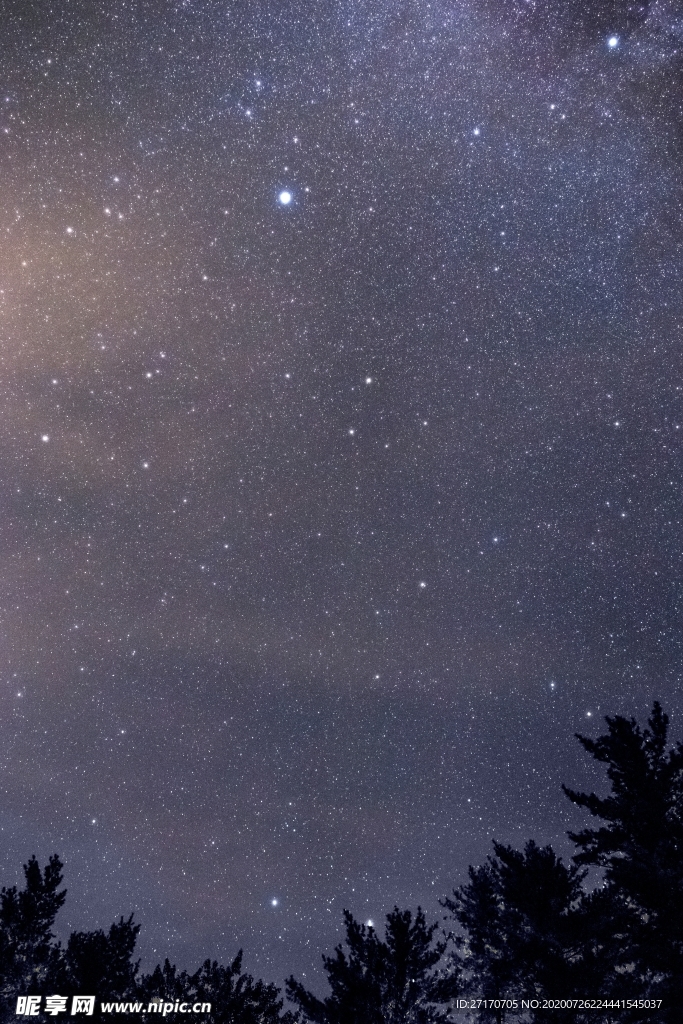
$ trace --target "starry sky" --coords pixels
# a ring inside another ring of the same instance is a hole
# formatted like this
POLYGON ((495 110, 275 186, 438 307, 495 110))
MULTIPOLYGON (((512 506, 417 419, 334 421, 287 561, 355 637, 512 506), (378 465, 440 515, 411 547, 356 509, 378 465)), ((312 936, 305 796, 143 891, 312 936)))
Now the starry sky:
POLYGON ((208 955, 226 963, 242 945, 247 970, 279 984, 291 970, 315 984, 321 958, 340 938, 342 908, 377 922, 397 903, 440 915, 438 903, 499 840, 519 845, 532 837, 567 853, 565 830, 582 822, 559 789, 600 783, 572 734, 595 734, 606 712, 644 717, 656 697, 681 722, 683 342, 683 11, 676 2, 521 0, 150 0, 56 0, 48 5, 5 0, 0 41, 0 657, 0 861, 5 885, 14 883, 30 854, 63 856, 69 893, 60 929, 105 927, 120 914, 136 913, 144 967, 166 956, 191 969, 208 955))

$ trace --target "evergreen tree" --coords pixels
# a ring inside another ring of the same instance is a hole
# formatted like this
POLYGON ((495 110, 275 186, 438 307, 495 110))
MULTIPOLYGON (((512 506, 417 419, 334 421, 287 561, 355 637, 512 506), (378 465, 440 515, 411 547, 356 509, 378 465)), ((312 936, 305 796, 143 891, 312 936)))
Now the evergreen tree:
POLYGON ((5 1019, 14 1018, 17 994, 42 992, 57 966, 60 954, 59 946, 54 943, 52 930, 56 916, 65 899, 66 890, 59 890, 62 880, 62 863, 54 854, 42 872, 34 855, 24 867, 25 885, 21 892, 15 887, 3 887, 0 893, 0 1011, 5 1019))
POLYGON ((396 907, 387 917, 384 941, 380 940, 374 928, 357 922, 349 911, 344 912, 347 951, 338 946, 333 957, 322 956, 331 994, 322 1001, 291 976, 287 982, 287 995, 302 1011, 304 1019, 312 1024, 429 1024, 447 1020, 446 1004, 457 994, 457 977, 448 978, 436 970, 445 950, 445 943, 433 940, 437 924, 428 926, 423 912, 419 907, 414 919, 410 910, 402 911, 396 907))
MULTIPOLYGON (((584 979, 576 968, 581 956, 581 935, 576 914, 581 903, 584 871, 577 867, 564 865, 549 846, 541 849, 531 840, 522 852, 494 842, 495 855, 479 868, 469 868, 470 882, 442 902, 465 932, 456 939, 456 955, 461 967, 465 992, 488 1000, 562 998, 573 995, 584 979)), ((481 1008, 478 1020, 501 1022, 519 1015, 503 1006, 481 1008)), ((556 1010, 553 1018, 558 1021, 580 1019, 556 1010)))
POLYGON ((608 732, 596 740, 577 736, 587 752, 606 766, 612 793, 605 798, 564 788, 569 799, 603 821, 603 826, 569 834, 579 850, 574 860, 581 865, 594 865, 604 869, 606 888, 618 922, 611 950, 615 979, 615 993, 627 987, 639 996, 661 997, 664 1001, 660 1021, 679 1020, 683 998, 683 743, 667 751, 668 718, 656 702, 646 728, 642 732, 634 720, 621 717, 607 718, 608 732))
MULTIPOLYGON (((487 863, 477 868, 469 867, 469 884, 454 891, 452 899, 448 898, 442 902, 466 933, 456 937, 456 961, 461 969, 461 987, 464 995, 475 995, 488 1000, 505 998, 515 990, 516 966, 510 954, 502 925, 501 898, 494 866, 490 858, 487 863)), ((505 1018, 503 1012, 487 1015, 483 1010, 479 1019, 501 1021, 505 1018)))
MULTIPOLYGON (((0 1023, 16 1021, 16 1000, 19 995, 96 995, 95 1016, 100 1016, 100 1001, 130 1002, 141 1001, 146 1004, 154 999, 211 1003, 212 1011, 206 1019, 215 1024, 296 1024, 291 1012, 283 1012, 283 1000, 277 987, 241 973, 242 953, 227 968, 209 959, 192 975, 179 971, 167 961, 150 975, 138 977, 139 961, 132 960, 140 927, 131 917, 114 922, 108 931, 72 932, 65 949, 55 941, 52 933, 55 917, 65 900, 66 890, 59 890, 62 880, 62 863, 54 855, 42 873, 34 856, 25 867, 25 888, 18 892, 17 887, 3 888, 0 894, 0 1023)), ((42 1011, 40 1020, 52 1020, 42 1011)))
POLYGON ((229 967, 221 966, 216 961, 206 960, 196 973, 179 972, 167 959, 162 967, 158 966, 153 973, 142 979, 138 991, 139 998, 146 1003, 155 1000, 167 1001, 208 1002, 213 1007, 209 1019, 214 1024, 294 1024, 295 1019, 289 1011, 282 1012, 283 1002, 278 989, 274 984, 267 984, 260 980, 255 981, 250 975, 242 973, 242 953, 241 949, 229 967))
POLYGON ((102 930, 72 933, 60 959, 58 969, 55 973, 55 990, 62 992, 96 994, 99 1000, 113 1000, 136 999, 136 979, 139 963, 132 960, 140 925, 134 924, 132 914, 126 921, 122 916, 119 921, 112 924, 107 934, 102 930))

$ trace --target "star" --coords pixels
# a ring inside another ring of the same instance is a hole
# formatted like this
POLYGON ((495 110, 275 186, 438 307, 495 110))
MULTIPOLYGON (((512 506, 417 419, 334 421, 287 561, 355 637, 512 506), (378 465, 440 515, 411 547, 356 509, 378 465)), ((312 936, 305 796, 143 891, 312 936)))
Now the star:
POLYGON ((290 204, 293 197, 291 192, 287 190, 284 190, 279 193, 278 200, 280 204, 286 206, 290 204))

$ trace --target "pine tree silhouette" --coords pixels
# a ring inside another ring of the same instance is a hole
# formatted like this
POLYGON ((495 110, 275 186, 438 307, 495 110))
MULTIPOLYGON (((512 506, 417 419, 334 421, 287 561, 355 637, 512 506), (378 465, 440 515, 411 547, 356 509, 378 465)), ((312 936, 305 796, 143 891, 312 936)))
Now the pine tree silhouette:
POLYGON ((660 997, 665 1001, 658 1020, 679 1022, 683 1000, 683 743, 667 751, 668 718, 656 702, 646 728, 642 732, 634 720, 621 717, 607 718, 608 732, 596 740, 577 735, 584 748, 597 760, 606 765, 612 793, 605 799, 563 787, 571 801, 604 822, 603 826, 569 834, 579 849, 574 861, 581 865, 594 865, 604 869, 606 897, 610 901, 616 925, 610 951, 616 985, 642 996, 660 997))
MULTIPOLYGON (((121 1013, 102 1014, 100 1002, 149 1002, 153 1000, 210 1003, 212 1008, 202 1019, 210 1024, 295 1024, 293 1013, 282 1010, 283 1002, 278 988, 243 973, 241 950, 228 968, 208 959, 193 975, 179 971, 167 961, 148 975, 139 976, 139 962, 133 959, 140 926, 133 921, 133 915, 112 924, 109 931, 73 932, 65 948, 55 941, 52 930, 57 913, 63 904, 67 892, 58 889, 62 881, 62 864, 57 856, 53 856, 42 873, 34 856, 25 867, 25 888, 19 892, 16 887, 2 889, 0 893, 0 1023, 16 1021, 16 1002, 19 995, 95 995, 94 1017, 120 1019, 121 1013)), ((53 1020, 42 1009, 37 1020, 53 1020)))
POLYGON ((59 890, 62 880, 62 864, 58 856, 53 855, 42 872, 34 855, 24 867, 25 887, 19 892, 16 887, 3 887, 0 893, 0 1011, 4 1019, 14 1018, 17 993, 41 992, 55 969, 60 955, 59 948, 54 942, 52 930, 56 916, 66 897, 66 890, 59 890))
POLYGON ((135 999, 137 992, 136 977, 140 961, 133 962, 133 956, 140 925, 134 924, 132 914, 126 921, 122 916, 119 921, 112 924, 107 934, 102 930, 72 933, 60 959, 55 981, 58 991, 63 992, 97 994, 98 1000, 114 1000, 135 999))
POLYGON ((254 980, 250 975, 242 973, 242 952, 241 949, 229 967, 221 966, 216 961, 206 960, 192 976, 185 971, 179 972, 166 958, 163 967, 157 966, 153 973, 141 979, 138 991, 139 996, 147 1005, 151 1000, 171 1001, 182 1000, 193 1003, 210 1003, 212 1007, 210 1016, 203 1016, 201 1020, 210 1020, 211 1024, 295 1024, 295 1017, 288 1011, 282 1012, 283 1000, 276 985, 254 980))
MULTIPOLYGON (((495 854, 483 866, 469 870, 470 881, 442 903, 465 932, 456 939, 457 959, 461 967, 463 988, 468 993, 488 1000, 562 998, 570 997, 584 980, 576 969, 582 943, 575 916, 583 894, 582 883, 586 872, 573 865, 565 866, 549 846, 541 849, 531 840, 522 852, 494 842, 495 854)), ((500 1022, 516 1015, 501 1006, 481 1008, 479 1020, 500 1022)), ((557 1010, 552 1018, 558 1022, 578 1020, 576 1015, 557 1010)))
POLYGON ((381 941, 374 928, 357 922, 349 911, 344 911, 347 951, 338 946, 333 957, 322 956, 331 994, 322 1001, 291 976, 287 982, 287 995, 302 1011, 304 1020, 317 1024, 430 1024, 447 1020, 447 1009, 443 1007, 457 994, 457 977, 447 977, 435 969, 445 951, 445 943, 433 940, 437 924, 428 927, 423 912, 419 907, 414 919, 410 910, 401 911, 396 907, 386 918, 385 941, 381 941))

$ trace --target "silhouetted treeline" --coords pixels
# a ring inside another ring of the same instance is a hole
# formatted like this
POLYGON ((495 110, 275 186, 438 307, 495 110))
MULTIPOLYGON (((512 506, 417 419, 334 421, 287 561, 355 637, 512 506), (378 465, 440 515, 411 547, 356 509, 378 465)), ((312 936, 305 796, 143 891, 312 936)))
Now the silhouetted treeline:
POLYGON ((428 926, 423 912, 419 908, 414 920, 410 910, 402 911, 397 908, 387 916, 385 940, 380 940, 374 929, 358 923, 348 911, 344 911, 347 952, 339 945, 333 957, 322 956, 331 992, 326 999, 320 1000, 292 977, 287 982, 287 996, 302 1010, 303 1020, 324 1024, 362 1021, 372 1024, 407 1022, 422 1024, 447 1020, 447 1008, 458 991, 457 978, 437 969, 446 948, 446 941, 434 941, 435 924, 428 926))
MULTIPOLYGON (((592 817, 594 826, 569 835, 576 849, 571 865, 531 840, 522 851, 497 843, 485 864, 470 868, 468 881, 441 902, 447 913, 441 925, 428 923, 424 912, 395 909, 387 915, 384 938, 345 911, 346 941, 322 959, 330 993, 319 997, 291 976, 285 985, 291 1011, 278 988, 243 973, 241 950, 226 967, 208 959, 193 975, 166 962, 145 975, 134 958, 139 925, 123 917, 105 931, 73 932, 65 946, 55 940, 52 927, 65 898, 60 859, 54 855, 42 871, 34 856, 25 867, 25 888, 3 888, 0 894, 0 1021, 17 1020, 17 996, 97 995, 94 1016, 101 1016, 101 1000, 141 1004, 125 1018, 138 1017, 153 1003, 211 1003, 212 1010, 200 1019, 231 1024, 432 1024, 449 1020, 572 1024, 653 1021, 669 1024, 683 1020, 683 743, 667 749, 668 718, 656 703, 645 729, 620 716, 606 719, 608 731, 596 740, 578 736, 586 751, 605 767, 611 790, 605 798, 564 788, 568 798, 592 817)), ((43 1001, 38 1018, 57 1019, 46 1015, 43 1001)), ((71 1005, 58 1016, 70 1015, 71 1005)))

